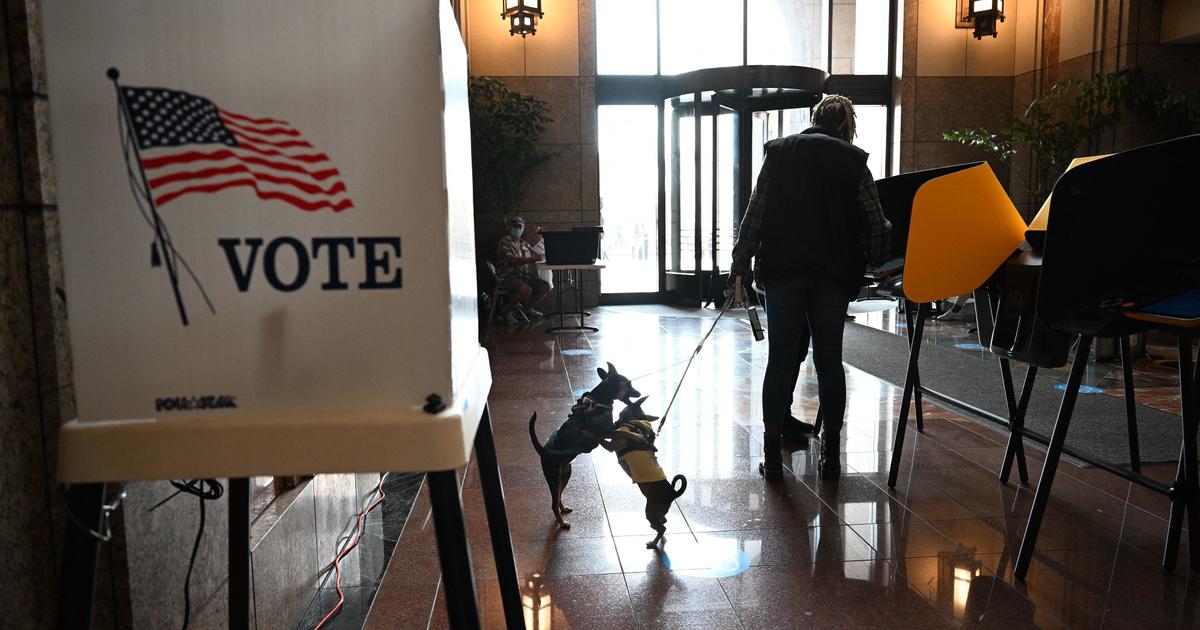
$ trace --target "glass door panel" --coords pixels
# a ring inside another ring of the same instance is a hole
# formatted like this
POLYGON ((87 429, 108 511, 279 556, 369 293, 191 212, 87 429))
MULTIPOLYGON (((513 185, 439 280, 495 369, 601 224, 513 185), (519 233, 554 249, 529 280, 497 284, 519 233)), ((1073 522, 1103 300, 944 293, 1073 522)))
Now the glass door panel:
POLYGON ((599 156, 601 215, 605 231, 602 241, 602 256, 606 269, 601 275, 602 293, 641 293, 658 291, 658 232, 657 107, 650 105, 605 105, 598 108, 599 156))
POLYGON ((712 114, 706 114, 702 120, 703 140, 701 163, 703 197, 701 207, 702 269, 709 271, 713 269, 714 227, 716 231, 717 260, 718 272, 727 272, 730 268, 734 229, 734 212, 735 140, 735 117, 734 111, 719 107, 714 130, 712 114), (714 131, 716 135, 716 154, 714 162, 714 131), (716 205, 714 222, 714 199, 716 205))
POLYGON ((714 273, 728 272, 736 227, 735 220, 737 161, 737 113, 710 101, 701 103, 698 116, 693 95, 667 101, 664 108, 665 153, 667 157, 665 189, 668 254, 666 258, 667 291, 683 298, 696 299, 711 287, 714 273))
MULTIPOLYGON (((671 270, 677 271, 694 271, 696 267, 696 241, 695 222, 696 194, 695 179, 696 175, 694 155, 696 134, 694 117, 689 112, 679 117, 678 151, 679 155, 678 170, 676 174, 679 187, 678 215, 676 240, 679 245, 679 256, 678 265, 671 270)), ((700 132, 703 134, 703 125, 700 132)))

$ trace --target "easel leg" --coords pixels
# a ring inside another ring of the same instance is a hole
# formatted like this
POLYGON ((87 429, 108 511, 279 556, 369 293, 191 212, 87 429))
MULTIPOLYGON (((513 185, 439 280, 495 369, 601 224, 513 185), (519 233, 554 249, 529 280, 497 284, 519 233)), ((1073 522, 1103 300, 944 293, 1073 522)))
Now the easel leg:
POLYGON ((499 580, 506 625, 509 630, 520 630, 524 628, 524 618, 511 538, 508 524, 502 484, 495 449, 489 409, 485 404, 475 439, 475 449, 492 543, 492 548, 499 580))
POLYGON ((1085 335, 1080 337, 1079 344, 1070 373, 1067 386, 1054 427, 1032 507, 1018 554, 1014 575, 1023 580, 1027 573, 1058 465, 1064 445, 1073 409, 1086 368, 1093 338, 1085 335))
POLYGON ((462 509, 458 491, 457 472, 452 470, 427 473, 427 480, 429 485, 438 550, 442 572, 442 584, 450 626, 453 630, 475 630, 480 628, 479 613, 462 509))
POLYGON ((1131 466, 1134 472, 1141 473, 1139 439, 1132 365, 1133 359, 1128 336, 1120 336, 1119 341, 1123 373, 1124 392, 1127 414, 1129 447, 1131 466))
POLYGON ((70 487, 68 495, 68 508, 78 523, 69 522, 66 526, 58 594, 56 627, 60 630, 71 630, 91 627, 93 596, 100 540, 79 525, 98 532, 103 528, 103 503, 106 484, 75 484, 70 487))
POLYGON ((907 375, 902 397, 902 402, 893 445, 888 481, 888 487, 895 487, 899 471, 908 416, 909 405, 916 387, 916 377, 924 323, 929 307, 926 302, 919 305, 916 317, 915 328, 911 331, 910 356, 907 375))
POLYGON ((228 621, 230 630, 248 630, 250 622, 250 598, 251 586, 249 490, 249 478, 230 478, 229 483, 229 521, 228 544, 229 575, 228 582, 229 596, 228 621))

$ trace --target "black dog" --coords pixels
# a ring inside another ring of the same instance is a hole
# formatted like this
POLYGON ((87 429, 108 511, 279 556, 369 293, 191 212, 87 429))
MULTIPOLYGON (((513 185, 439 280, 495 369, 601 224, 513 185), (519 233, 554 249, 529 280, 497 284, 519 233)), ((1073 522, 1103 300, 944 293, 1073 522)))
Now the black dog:
POLYGON ((540 443, 535 430, 536 412, 530 417, 529 430, 532 443, 541 460, 541 466, 551 494, 553 512, 560 527, 569 529, 570 525, 562 516, 572 510, 562 504, 562 494, 571 476, 571 463, 578 454, 590 452, 597 446, 602 438, 609 437, 613 431, 613 401, 620 400, 628 404, 630 397, 640 396, 628 378, 619 374, 612 364, 607 363, 608 371, 598 367, 597 372, 602 380, 600 384, 582 396, 572 408, 567 420, 551 435, 544 445, 540 443))
POLYGON ((653 445, 656 436, 651 423, 659 417, 646 414, 641 407, 647 397, 643 397, 635 402, 629 403, 620 414, 610 438, 601 441, 601 445, 607 450, 615 452, 621 466, 639 488, 646 499, 645 515, 651 526, 657 533, 656 537, 646 544, 646 548, 655 548, 665 535, 666 516, 673 502, 686 491, 687 481, 683 475, 677 475, 669 482, 655 455, 657 450, 653 445))

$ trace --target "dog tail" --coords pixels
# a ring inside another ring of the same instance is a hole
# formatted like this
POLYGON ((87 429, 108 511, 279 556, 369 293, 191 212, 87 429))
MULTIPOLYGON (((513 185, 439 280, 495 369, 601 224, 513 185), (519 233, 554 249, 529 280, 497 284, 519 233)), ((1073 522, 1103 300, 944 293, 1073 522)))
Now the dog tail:
POLYGON ((687 481, 685 476, 681 475, 675 475, 671 483, 672 487, 675 492, 674 498, 678 498, 683 495, 687 487, 687 481))
POLYGON ((529 432, 534 449, 538 454, 543 456, 546 455, 546 449, 541 443, 536 433, 535 426, 537 418, 537 414, 535 411, 531 417, 529 423, 529 432))

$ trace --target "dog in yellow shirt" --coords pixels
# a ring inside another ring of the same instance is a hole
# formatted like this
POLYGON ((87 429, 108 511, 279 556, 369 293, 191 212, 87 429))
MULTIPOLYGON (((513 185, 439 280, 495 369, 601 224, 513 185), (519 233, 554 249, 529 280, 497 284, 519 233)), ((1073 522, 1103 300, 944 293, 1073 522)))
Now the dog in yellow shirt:
POLYGON ((647 548, 654 548, 664 539, 666 516, 672 503, 685 492, 687 484, 684 475, 677 475, 669 482, 656 457, 657 448, 653 444, 656 437, 652 423, 657 417, 646 414, 641 406, 648 397, 643 397, 626 406, 619 415, 613 432, 600 442, 605 449, 616 453, 620 465, 638 487, 646 499, 645 516, 657 534, 655 538, 646 544, 647 548))

